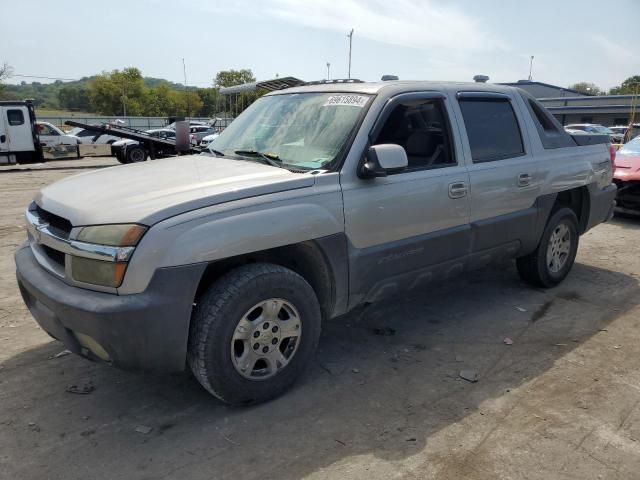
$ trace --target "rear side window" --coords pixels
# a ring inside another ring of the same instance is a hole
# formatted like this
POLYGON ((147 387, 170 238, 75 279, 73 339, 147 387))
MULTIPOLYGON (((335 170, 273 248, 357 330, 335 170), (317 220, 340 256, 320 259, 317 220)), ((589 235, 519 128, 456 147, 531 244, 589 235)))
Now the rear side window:
POLYGON ((22 110, 16 109, 7 110, 7 114, 8 124, 11 126, 16 126, 24 124, 24 115, 22 110))
POLYGON ((494 98, 461 98, 459 102, 462 112, 471 151, 473 162, 475 163, 499 160, 520 156, 524 154, 524 149, 520 129, 513 109, 508 99, 494 98))
POLYGON ((522 96, 529 111, 533 119, 535 126, 544 149, 550 149, 575 146, 575 142, 571 138, 564 130, 558 121, 534 99, 523 93, 522 96))

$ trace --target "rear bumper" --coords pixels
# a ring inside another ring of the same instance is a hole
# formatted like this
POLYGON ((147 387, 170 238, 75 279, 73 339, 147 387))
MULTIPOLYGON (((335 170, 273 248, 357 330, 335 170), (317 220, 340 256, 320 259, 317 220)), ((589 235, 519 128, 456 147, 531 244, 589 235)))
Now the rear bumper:
POLYGON ((123 296, 92 291, 68 285, 42 269, 35 259, 29 247, 25 246, 15 253, 17 280, 23 299, 36 321, 47 333, 64 343, 67 348, 73 352, 93 360, 102 360, 125 369, 152 371, 179 371, 184 369, 185 365, 192 304, 199 281, 206 265, 198 264, 157 270, 148 287, 143 293, 123 296), (87 336, 100 347, 93 349, 93 343, 86 344, 87 336))

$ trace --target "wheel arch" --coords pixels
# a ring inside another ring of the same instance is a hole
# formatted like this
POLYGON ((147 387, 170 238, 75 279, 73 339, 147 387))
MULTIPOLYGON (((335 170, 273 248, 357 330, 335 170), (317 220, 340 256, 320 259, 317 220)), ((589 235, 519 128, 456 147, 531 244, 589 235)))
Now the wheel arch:
POLYGON ((311 240, 269 249, 248 253, 210 262, 207 266, 202 275, 197 288, 194 301, 195 304, 206 289, 225 274, 240 266, 253 263, 271 263, 288 268, 302 276, 311 286, 317 295, 323 318, 331 318, 346 312, 348 287, 346 252, 346 241, 343 235, 333 235, 321 239, 311 240))
POLYGON ((587 186, 583 186, 560 192, 557 195, 552 209, 547 219, 556 211, 561 208, 566 207, 573 210, 578 220, 578 232, 581 235, 587 231, 590 215, 590 196, 587 186))

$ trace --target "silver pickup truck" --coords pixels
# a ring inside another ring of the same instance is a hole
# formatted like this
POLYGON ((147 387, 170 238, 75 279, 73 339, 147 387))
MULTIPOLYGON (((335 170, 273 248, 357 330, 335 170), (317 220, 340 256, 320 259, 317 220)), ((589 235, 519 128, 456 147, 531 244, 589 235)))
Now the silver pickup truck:
POLYGON ((314 354, 323 320, 345 314, 357 306, 397 295, 412 289, 428 291, 432 285, 467 270, 514 258, 523 280, 540 287, 552 287, 564 279, 574 264, 580 234, 611 217, 616 189, 612 182, 612 159, 607 137, 572 138, 542 106, 521 90, 494 84, 397 82, 319 84, 281 90, 260 98, 211 143, 209 153, 104 169, 67 178, 42 189, 26 212, 28 240, 15 254, 18 281, 25 303, 43 329, 79 355, 129 369, 177 371, 189 366, 201 384, 216 397, 233 404, 262 401, 280 394, 295 381, 314 354))

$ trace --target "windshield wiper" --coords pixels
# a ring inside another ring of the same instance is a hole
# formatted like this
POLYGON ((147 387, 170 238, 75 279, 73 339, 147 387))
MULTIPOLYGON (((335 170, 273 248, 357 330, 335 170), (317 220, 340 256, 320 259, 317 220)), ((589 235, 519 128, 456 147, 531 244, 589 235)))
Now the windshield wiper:
POLYGON ((262 159, 266 163, 270 165, 282 168, 282 162, 278 155, 270 153, 261 152, 253 150, 236 150, 234 153, 238 155, 252 157, 258 157, 262 159))

